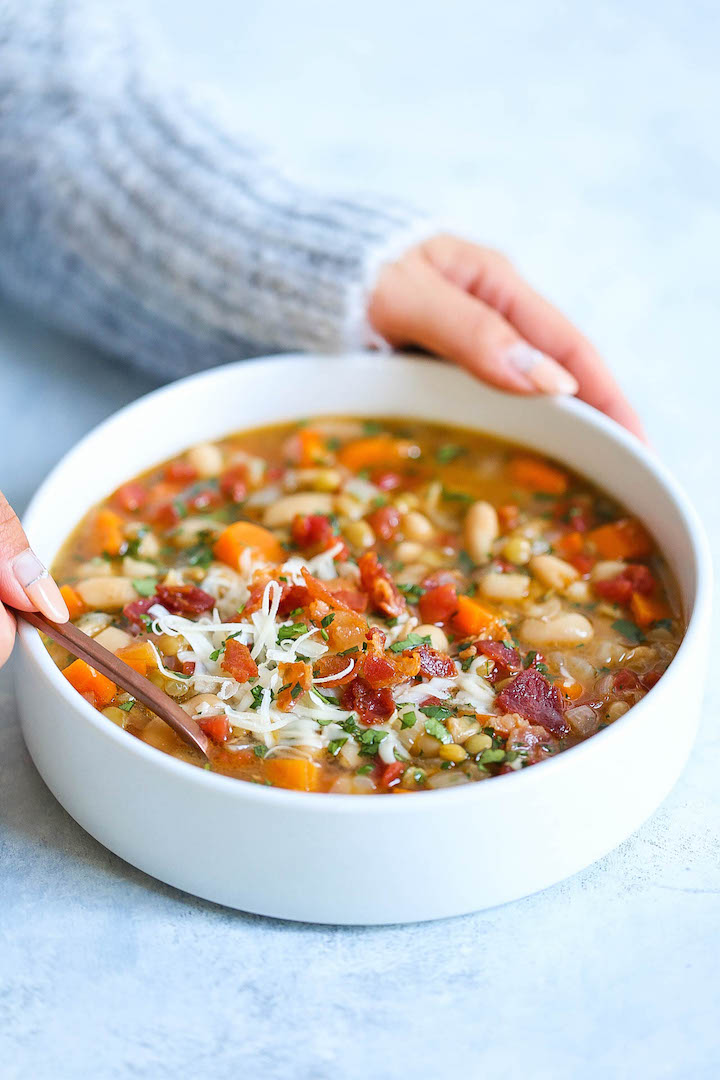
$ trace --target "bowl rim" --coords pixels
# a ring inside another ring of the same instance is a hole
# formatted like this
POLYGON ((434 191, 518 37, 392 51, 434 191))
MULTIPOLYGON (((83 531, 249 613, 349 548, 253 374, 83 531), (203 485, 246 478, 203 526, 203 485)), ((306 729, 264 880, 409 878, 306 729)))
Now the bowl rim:
MULTIPOLYGON (((411 799, 398 799, 391 793, 376 793, 370 798, 330 792, 300 792, 243 781, 216 773, 178 759, 131 736, 106 719, 73 690, 51 658, 36 630, 26 623, 18 628, 19 641, 41 673, 71 708, 126 754, 133 755, 197 788, 242 801, 248 799, 315 813, 330 809, 342 813, 379 813, 393 808, 392 813, 403 814, 426 805, 426 799, 463 801, 491 798, 499 784, 536 785, 559 770, 571 768, 581 755, 594 754, 593 748, 621 739, 626 728, 644 716, 668 680, 682 677, 683 662, 697 645, 698 638, 709 618, 712 586, 712 565, 708 539, 695 508, 667 468, 641 440, 602 413, 574 397, 543 398, 543 405, 559 414, 570 413, 628 451, 659 481, 670 499, 688 537, 693 555, 695 592, 682 641, 662 680, 623 716, 593 736, 535 766, 491 778, 492 783, 479 782, 438 789, 413 792, 411 799)), ((112 413, 75 442, 49 472, 33 496, 21 520, 32 529, 32 520, 69 456, 82 453, 84 446, 101 435, 104 430, 151 399, 159 399, 201 381, 233 379, 239 374, 281 363, 304 363, 315 366, 336 364, 338 356, 307 353, 279 353, 236 362, 201 371, 154 389, 112 413)), ((341 362, 378 369, 390 365, 409 368, 420 364, 446 368, 446 363, 436 359, 403 355, 388 356, 364 352, 343 354, 341 362)), ((485 385, 490 394, 502 393, 485 385)))

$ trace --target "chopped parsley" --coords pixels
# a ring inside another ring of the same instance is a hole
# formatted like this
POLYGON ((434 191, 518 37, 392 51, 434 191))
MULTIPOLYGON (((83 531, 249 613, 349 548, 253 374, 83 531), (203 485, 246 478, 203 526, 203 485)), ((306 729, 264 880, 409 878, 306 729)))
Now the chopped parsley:
POLYGON ((444 499, 450 501, 455 501, 469 504, 475 501, 473 496, 465 492, 446 489, 448 488, 443 488, 442 494, 444 499))
MULTIPOLYGON (((321 621, 321 626, 326 629, 333 621, 335 617, 335 612, 330 612, 329 614, 323 617, 321 621)), ((301 608, 297 610, 302 610, 301 608)))
POLYGON ((278 631, 277 640, 279 642, 286 640, 296 640, 308 631, 308 626, 304 623, 296 623, 289 626, 281 626, 278 631))
POLYGON ((202 568, 207 569, 213 560, 213 554, 212 549, 208 544, 202 543, 197 543, 188 549, 186 553, 186 557, 190 565, 202 568))
POLYGON ((328 744, 327 749, 330 754, 335 757, 337 756, 342 748, 348 740, 347 736, 330 741, 328 744))
POLYGON ((672 627, 672 620, 668 618, 662 618, 664 619, 655 620, 652 624, 652 629, 659 629, 670 630, 672 627))
POLYGON ((255 744, 253 747, 253 751, 256 757, 263 758, 267 753, 268 748, 263 744, 255 744))
POLYGON ((438 463, 443 464, 451 463, 466 452, 464 448, 456 444, 448 443, 440 446, 436 452, 435 456, 438 463))
POLYGON ((366 435, 374 435, 382 432, 382 426, 378 421, 372 420, 365 420, 363 423, 363 430, 366 435))
POLYGON ((145 577, 147 578, 132 579, 132 585, 139 594, 144 597, 150 597, 154 595, 157 584, 157 578, 153 577, 145 577))
POLYGON ((404 729, 412 727, 417 723, 417 714, 411 710, 400 714, 401 727, 404 729))
MULTIPOLYGON (((252 687, 251 692, 253 700, 249 708, 254 711, 258 709, 262 705, 264 692, 263 686, 256 685, 252 687)), ((271 701, 274 696, 272 690, 270 690, 271 701)))
POLYGON ((420 710, 424 715, 433 720, 444 721, 452 715, 451 710, 443 706, 437 705, 430 705, 428 706, 421 706, 420 710))
POLYGON ((126 712, 130 712, 136 703, 134 698, 131 698, 119 704, 118 706, 122 711, 126 712))
POLYGON ((404 594, 406 598, 416 603, 424 594, 426 590, 422 586, 415 584, 399 584, 398 587, 400 591, 404 594))
POLYGON ((625 619, 618 619, 612 623, 612 628, 622 635, 633 644, 637 645, 644 641, 645 637, 641 629, 633 621, 625 619))
POLYGON ((390 646, 390 651, 397 653, 424 644, 430 644, 431 638, 426 635, 422 636, 415 633, 410 633, 407 638, 396 642, 390 646))
POLYGON ((372 771, 374 767, 372 764, 367 764, 360 767, 356 770, 356 775, 360 776, 364 776, 369 775, 372 771))
POLYGON ((478 760, 480 765, 497 764, 504 761, 506 757, 506 753, 505 750, 498 748, 488 748, 482 752, 478 760))
MULTIPOLYGON (((452 737, 443 723, 438 719, 434 717, 428 717, 425 721, 425 730, 427 734, 437 739, 443 743, 447 743, 452 742, 452 737)), ((425 712, 426 710, 420 710, 425 712)))
POLYGON ((369 756, 375 756, 378 752, 380 745, 387 736, 388 732, 383 730, 373 729, 369 729, 361 733, 358 739, 361 754, 369 756))

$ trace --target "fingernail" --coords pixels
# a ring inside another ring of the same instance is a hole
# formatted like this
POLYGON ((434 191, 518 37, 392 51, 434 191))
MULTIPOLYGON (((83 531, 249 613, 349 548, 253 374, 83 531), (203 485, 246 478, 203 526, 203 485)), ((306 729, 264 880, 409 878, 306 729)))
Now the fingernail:
POLYGON ((12 563, 13 573, 31 603, 51 620, 57 622, 66 622, 69 617, 67 606, 58 587, 42 563, 31 549, 27 549, 16 556, 12 563))
POLYGON ((579 386, 574 376, 549 356, 523 342, 517 342, 506 351, 505 360, 528 378, 535 388, 542 393, 560 395, 573 395, 577 393, 579 386))

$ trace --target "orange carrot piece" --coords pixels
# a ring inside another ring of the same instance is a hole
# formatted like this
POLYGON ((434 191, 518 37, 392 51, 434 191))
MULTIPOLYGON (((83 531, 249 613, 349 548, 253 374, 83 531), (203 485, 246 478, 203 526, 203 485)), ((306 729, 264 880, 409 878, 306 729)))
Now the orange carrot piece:
POLYGON ((581 683, 574 681, 557 684, 561 694, 565 698, 570 701, 575 701, 582 696, 584 689, 581 683))
POLYGON ((347 468, 354 472, 367 468, 382 466, 391 467, 408 460, 414 444, 406 440, 395 439, 389 435, 384 434, 354 441, 346 445, 338 452, 338 461, 347 468))
POLYGON ((567 474, 557 468, 535 458, 522 455, 514 458, 510 464, 510 474, 513 482, 531 491, 547 494, 561 495, 566 492, 568 485, 568 479, 567 474))
POLYGON ((327 444, 323 436, 313 429, 305 428, 300 431, 298 436, 300 452, 299 464, 303 467, 311 467, 322 463, 326 461, 328 454, 327 444))
POLYGON ((634 592, 630 604, 632 614, 635 621, 640 627, 646 627, 657 621, 671 617, 670 607, 663 601, 634 592))
POLYGON ((68 610, 71 621, 87 611, 87 607, 78 592, 70 584, 66 584, 60 587, 61 594, 66 603, 68 610))
POLYGON ((247 521, 239 521, 230 525, 220 534, 213 548, 214 554, 217 559, 236 569, 243 551, 249 548, 268 562, 273 563, 282 563, 285 558, 285 551, 273 533, 263 527, 247 521))
POLYGON ((318 789, 320 769, 318 765, 305 758, 270 758, 264 762, 264 770, 265 776, 274 786, 299 791, 313 791, 318 789))
POLYGON ((460 594, 457 599, 457 609, 452 619, 453 629, 462 637, 476 636, 481 634, 485 637, 501 640, 506 634, 504 626, 495 614, 471 598, 460 594))
POLYGON ((62 673, 78 692, 98 708, 103 708, 110 704, 118 689, 113 682, 91 667, 83 660, 78 659, 65 668, 62 673))
POLYGON ((587 534, 597 550, 600 556, 606 559, 633 559, 647 557, 652 553, 652 540, 642 524, 638 520, 631 518, 625 518, 596 528, 587 534))
POLYGON ((147 676, 148 670, 157 666, 157 662, 155 654, 149 643, 145 641, 132 643, 117 650, 115 655, 134 670, 143 676, 147 676))
POLYGON ((112 556, 119 555, 124 543, 123 519, 113 511, 108 508, 102 508, 97 512, 92 528, 92 538, 95 549, 99 554, 106 553, 112 556))
POLYGON ((578 531, 574 531, 567 534, 558 539, 554 544, 554 548, 557 554, 566 559, 568 559, 581 553, 584 546, 584 535, 578 531))

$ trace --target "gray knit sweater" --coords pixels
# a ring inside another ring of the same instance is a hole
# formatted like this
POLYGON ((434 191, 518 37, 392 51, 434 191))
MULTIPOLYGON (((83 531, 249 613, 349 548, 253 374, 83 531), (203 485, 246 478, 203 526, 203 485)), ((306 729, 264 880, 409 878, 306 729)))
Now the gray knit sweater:
POLYGON ((120 5, 107 0, 0 0, 0 290, 44 317, 118 355, 170 377, 239 357, 285 348, 329 350, 368 344, 370 334, 364 318, 367 294, 381 264, 428 230, 420 215, 386 203, 327 197, 291 180, 205 101, 177 86, 148 43, 133 30, 120 5))

